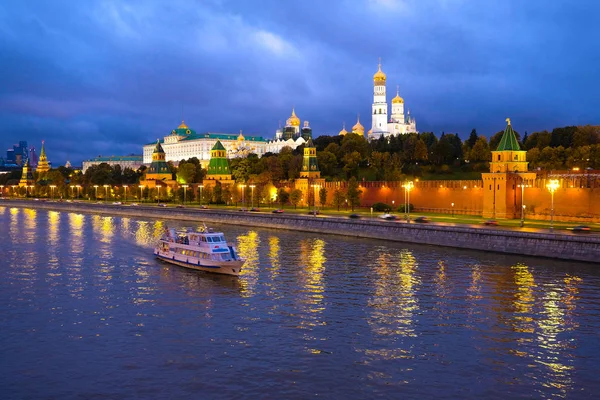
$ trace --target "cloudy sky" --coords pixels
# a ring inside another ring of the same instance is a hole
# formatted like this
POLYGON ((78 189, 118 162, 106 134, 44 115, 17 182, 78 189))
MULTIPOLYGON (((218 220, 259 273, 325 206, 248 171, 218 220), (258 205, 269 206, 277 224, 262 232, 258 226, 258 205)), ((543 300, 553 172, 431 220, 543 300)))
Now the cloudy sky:
POLYGON ((488 136, 502 129, 508 116, 518 131, 533 131, 574 124, 600 124, 600 51, 598 47, 600 2, 592 0, 168 0, 7 0, 0 2, 0 148, 4 157, 6 148, 23 139, 38 148, 44 138, 49 158, 56 164, 70 160, 75 164, 97 155, 141 154, 143 144, 169 133, 184 118, 190 127, 200 132, 243 133, 271 138, 280 121, 284 123, 293 106, 301 119, 310 121, 316 135, 338 133, 344 120, 350 127, 360 112, 363 124, 369 128, 373 76, 380 56, 392 96, 397 84, 421 131, 458 132, 465 139, 472 128, 488 136))

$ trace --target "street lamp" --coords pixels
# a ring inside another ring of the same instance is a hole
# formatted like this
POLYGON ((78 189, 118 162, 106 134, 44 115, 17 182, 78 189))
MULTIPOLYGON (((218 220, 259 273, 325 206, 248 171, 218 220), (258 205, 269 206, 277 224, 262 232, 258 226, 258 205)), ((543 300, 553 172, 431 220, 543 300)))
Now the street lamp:
POLYGON ((158 185, 156 186, 158 191, 157 196, 157 204, 160 204, 160 190, 162 186, 160 185, 158 185))
POLYGON ((15 196, 16 198, 16 189, 17 185, 11 185, 14 198, 15 196))
POLYGON ((244 197, 245 197, 244 194, 244 190, 246 186, 247 185, 241 184, 240 186, 242 198, 242 208, 243 208, 245 204, 244 197))
POLYGON ((199 185, 200 201, 200 206, 202 206, 202 190, 204 186, 205 185, 199 185))
POLYGON ((408 181, 405 185, 406 198, 407 200, 406 206, 405 210, 407 214, 407 222, 411 223, 410 222, 410 192, 414 186, 414 185, 413 181, 408 181))
POLYGON ((253 191, 255 187, 255 185, 249 185, 249 186, 251 189, 251 208, 253 208, 253 191))
POLYGON ((97 201, 97 190, 99 186, 97 185, 92 186, 94 187, 95 191, 95 201, 97 201))
POLYGON ((128 185, 123 185, 124 191, 124 201, 126 204, 127 200, 127 193, 128 185))
POLYGON ((519 186, 521 189, 521 217, 520 226, 523 227, 524 225, 524 211, 526 207, 525 208, 524 201, 524 189, 525 187, 529 187, 531 185, 526 185, 523 183, 522 182, 519 186))
POLYGON ((451 203, 452 211, 452 217, 454 217, 454 204, 455 206, 454 202, 451 203))
POLYGON ((143 202, 143 190, 145 186, 146 185, 139 185, 140 193, 140 202, 143 202))
POLYGON ((188 186, 189 185, 186 184, 182 185, 182 186, 184 190, 184 198, 183 203, 185 206, 186 202, 186 191, 188 187, 188 186))
POLYGON ((75 186, 77 190, 77 200, 79 200, 80 194, 81 185, 77 185, 75 186))
POLYGON ((74 197, 74 187, 75 187, 74 185, 70 185, 71 191, 71 199, 75 198, 74 197))
POLYGON ((0 185, 0 197, 3 197, 3 193, 4 185, 0 185))
POLYGON ((34 194, 34 190, 35 186, 34 185, 30 185, 29 187, 31 190, 31 196, 35 195, 34 194))
POLYGON ((105 185, 102 186, 105 188, 105 199, 104 199, 106 203, 108 196, 108 189, 109 185, 105 184, 105 185))
POLYGON ((553 179, 549 181, 549 182, 546 186, 549 191, 550 191, 551 195, 551 220, 550 231, 553 231, 554 225, 553 227, 554 217, 554 192, 558 189, 560 185, 558 180, 553 179))
POLYGON ((53 201, 54 196, 53 194, 54 190, 56 187, 56 185, 51 185, 49 186, 51 190, 51 200, 53 201))

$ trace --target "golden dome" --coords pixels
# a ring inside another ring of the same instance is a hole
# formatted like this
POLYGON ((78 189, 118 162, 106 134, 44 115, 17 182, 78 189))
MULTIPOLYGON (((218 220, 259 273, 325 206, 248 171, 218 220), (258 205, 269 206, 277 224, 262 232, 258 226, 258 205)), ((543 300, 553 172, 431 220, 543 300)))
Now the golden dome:
POLYGON ((345 124, 343 124, 343 128, 342 129, 339 133, 339 135, 342 135, 343 136, 347 134, 348 133, 345 128, 345 124))
POLYGON ((385 84, 386 80, 386 75, 381 69, 381 62, 379 62, 378 69, 378 71, 374 74, 373 78, 374 80, 374 84, 377 85, 385 84))
POLYGON ((188 127, 182 119, 182 123, 178 126, 178 129, 188 129, 188 127))
POLYGON ((392 99, 392 103, 395 104, 397 104, 404 103, 404 102, 403 98, 399 96, 399 89, 397 86, 397 92, 396 96, 392 99))
POLYGON ((294 108, 292 110, 292 114, 288 120, 287 119, 288 124, 292 126, 299 127, 300 125, 300 119, 296 116, 294 108))
POLYGON ((357 117, 357 122, 352 128, 352 132, 355 133, 359 134, 364 135, 364 128, 362 124, 360 122, 359 117, 357 117))
POLYGON ((240 129, 240 133, 238 137, 237 138, 238 141, 244 141, 245 139, 243 135, 241 130, 240 129))

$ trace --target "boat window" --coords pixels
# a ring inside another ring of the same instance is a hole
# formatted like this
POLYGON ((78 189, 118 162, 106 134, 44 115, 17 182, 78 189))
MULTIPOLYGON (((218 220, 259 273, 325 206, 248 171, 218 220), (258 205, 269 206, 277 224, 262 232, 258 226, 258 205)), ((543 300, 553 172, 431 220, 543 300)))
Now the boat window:
POLYGON ((202 236, 202 238, 201 236, 202 242, 206 242, 206 240, 207 242, 206 237, 202 236))
POLYGON ((220 236, 221 241, 224 242, 225 242, 225 240, 224 236, 220 236))
POLYGON ((213 238, 211 237, 207 237, 208 242, 213 242, 213 238))

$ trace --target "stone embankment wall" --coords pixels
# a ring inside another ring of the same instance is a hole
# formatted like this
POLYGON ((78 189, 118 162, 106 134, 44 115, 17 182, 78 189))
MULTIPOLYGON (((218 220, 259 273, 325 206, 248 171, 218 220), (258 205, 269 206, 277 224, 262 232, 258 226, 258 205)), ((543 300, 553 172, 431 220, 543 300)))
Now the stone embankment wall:
POLYGON ((600 262, 600 236, 592 235, 575 235, 556 233, 526 232, 493 228, 428 224, 408 224, 404 222, 324 217, 316 217, 308 215, 294 215, 263 213, 256 213, 211 209, 197 209, 163 208, 143 206, 103 205, 84 203, 63 203, 31 201, 0 200, 0 206, 44 209, 68 212, 88 213, 115 216, 180 220, 187 221, 220 223, 269 228, 276 228, 318 233, 322 233, 423 244, 533 256, 592 262, 600 262))

